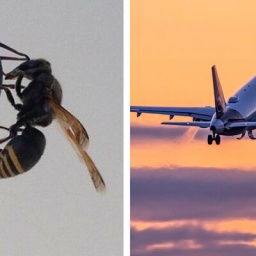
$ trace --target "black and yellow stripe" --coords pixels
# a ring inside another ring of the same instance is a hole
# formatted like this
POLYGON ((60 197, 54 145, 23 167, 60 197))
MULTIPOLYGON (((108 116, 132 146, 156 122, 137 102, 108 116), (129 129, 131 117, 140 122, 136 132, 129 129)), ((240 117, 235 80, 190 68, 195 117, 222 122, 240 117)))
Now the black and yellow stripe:
POLYGON ((17 135, 8 142, 4 149, 0 151, 0 178, 7 178, 16 176, 25 172, 31 169, 40 159, 44 151, 46 142, 45 138, 42 132, 32 127, 28 127, 23 130, 22 135, 17 135))
POLYGON ((25 171, 21 165, 15 152, 12 146, 11 145, 7 145, 4 150, 1 151, 0 156, 0 178, 6 178, 15 176, 25 172, 25 171))

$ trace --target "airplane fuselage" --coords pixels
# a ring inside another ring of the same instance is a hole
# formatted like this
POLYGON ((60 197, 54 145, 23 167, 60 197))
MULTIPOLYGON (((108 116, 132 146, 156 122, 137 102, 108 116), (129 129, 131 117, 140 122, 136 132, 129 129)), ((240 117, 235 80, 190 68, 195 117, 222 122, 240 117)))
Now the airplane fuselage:
POLYGON ((211 121, 210 128, 213 131, 217 134, 229 136, 238 135, 244 132, 249 129, 251 130, 256 128, 252 127, 247 128, 245 127, 238 127, 230 128, 228 124, 235 121, 238 122, 256 122, 256 77, 255 77, 244 85, 240 90, 236 92, 234 96, 230 98, 224 111, 220 118, 217 118, 215 113, 213 116, 211 121))

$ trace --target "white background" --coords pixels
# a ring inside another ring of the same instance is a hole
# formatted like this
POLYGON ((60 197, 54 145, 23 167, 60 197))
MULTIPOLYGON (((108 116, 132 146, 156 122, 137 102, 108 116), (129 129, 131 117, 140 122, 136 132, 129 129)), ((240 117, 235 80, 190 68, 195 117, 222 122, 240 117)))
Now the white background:
MULTIPOLYGON (((75 255, 118 255, 122 255, 123 243, 123 48, 123 16, 122 1, 113 0, 73 1, 43 1, 39 0, 20 1, 12 0, 1 3, 0 12, 0 41, 34 58, 44 57, 51 62, 53 74, 61 83, 63 91, 63 106, 76 116, 84 125, 90 137, 89 154, 93 159, 105 180, 107 191, 103 195, 96 192, 93 186, 86 168, 78 159, 73 149, 55 124, 42 129, 47 139, 47 144, 45 152, 39 163, 27 173, 14 178, 0 180, 0 255, 75 255)), ((16 112, 10 105, 2 92, 0 99, 0 125, 9 126, 15 122, 16 112)), ((3 63, 4 71, 10 71, 14 66, 20 63, 6 62, 3 63)), ((9 54, 0 48, 0 54, 9 54)))

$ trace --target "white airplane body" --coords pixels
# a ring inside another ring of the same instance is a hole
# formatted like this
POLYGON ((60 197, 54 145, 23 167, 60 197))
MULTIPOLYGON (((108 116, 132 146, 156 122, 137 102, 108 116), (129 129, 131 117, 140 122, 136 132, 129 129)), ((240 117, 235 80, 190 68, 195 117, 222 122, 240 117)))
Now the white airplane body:
POLYGON ((241 135, 239 139, 243 138, 246 133, 247 132, 250 139, 256 139, 252 134, 252 130, 256 129, 256 76, 247 83, 230 98, 227 103, 226 103, 218 77, 216 67, 213 65, 212 70, 213 85, 214 89, 215 107, 160 107, 138 106, 130 106, 130 112, 136 112, 138 117, 143 113, 156 114, 169 115, 171 120, 175 116, 188 116, 192 117, 192 122, 162 122, 161 124, 165 125, 188 126, 194 126, 202 128, 210 128, 212 134, 208 135, 208 144, 210 145, 214 140, 218 146, 220 143, 220 135, 228 136, 241 135))

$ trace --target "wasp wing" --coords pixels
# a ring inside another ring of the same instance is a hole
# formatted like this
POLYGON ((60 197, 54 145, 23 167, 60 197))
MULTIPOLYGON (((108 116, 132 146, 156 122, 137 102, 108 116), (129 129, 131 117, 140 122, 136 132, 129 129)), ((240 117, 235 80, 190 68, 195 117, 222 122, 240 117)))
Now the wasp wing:
POLYGON ((88 146, 89 140, 88 134, 83 126, 80 121, 64 108, 53 100, 50 98, 49 103, 54 113, 56 119, 63 131, 66 136, 72 144, 74 148, 80 157, 85 163, 89 171, 92 180, 97 191, 105 191, 105 184, 102 177, 94 163, 88 154, 85 150, 85 147, 88 146))

